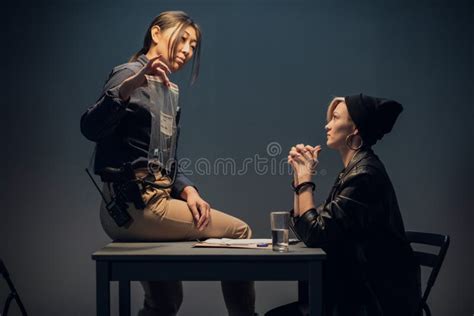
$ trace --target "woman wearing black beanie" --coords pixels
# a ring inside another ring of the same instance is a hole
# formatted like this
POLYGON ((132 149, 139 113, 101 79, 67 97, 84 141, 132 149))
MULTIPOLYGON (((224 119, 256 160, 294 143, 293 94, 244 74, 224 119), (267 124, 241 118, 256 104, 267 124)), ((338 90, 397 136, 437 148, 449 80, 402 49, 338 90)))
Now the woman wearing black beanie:
MULTIPOLYGON (((401 316, 419 315, 420 289, 420 270, 406 237, 403 223, 393 186, 382 163, 370 147, 390 131, 403 108, 398 102, 360 94, 341 98, 335 98, 329 105, 327 115, 327 146, 340 152, 344 168, 337 178, 329 196, 319 208, 315 206, 313 193, 315 185, 312 181, 318 162, 318 156, 322 146, 297 145, 291 149, 287 160, 294 170, 294 208, 292 212, 291 228, 308 247, 321 247, 327 252, 327 258, 323 275, 323 300, 324 316, 393 315, 401 316)), ((305 315, 305 307, 296 302, 272 310, 266 315, 305 315)))

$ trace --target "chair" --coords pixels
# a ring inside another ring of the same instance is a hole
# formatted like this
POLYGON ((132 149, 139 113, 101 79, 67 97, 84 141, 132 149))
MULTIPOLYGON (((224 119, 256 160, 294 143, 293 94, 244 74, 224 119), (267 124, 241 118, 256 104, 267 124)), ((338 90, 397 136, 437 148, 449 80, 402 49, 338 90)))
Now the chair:
POLYGON ((1 259, 0 260, 0 273, 8 284, 10 291, 9 295, 8 295, 4 305, 2 313, 0 315, 7 316, 10 304, 13 299, 15 299, 18 305, 23 316, 27 316, 27 314, 23 304, 21 301, 19 296, 9 276, 8 269, 7 271, 6 267, 1 259))
POLYGON ((421 301, 421 308, 425 313, 426 316, 431 316, 431 312, 429 307, 427 304, 427 299, 434 284, 443 262, 449 246, 450 238, 448 235, 443 235, 430 233, 407 231, 406 234, 408 241, 412 244, 418 244, 439 247, 439 252, 436 254, 414 250, 414 253, 420 265, 431 268, 431 272, 428 279, 421 301))

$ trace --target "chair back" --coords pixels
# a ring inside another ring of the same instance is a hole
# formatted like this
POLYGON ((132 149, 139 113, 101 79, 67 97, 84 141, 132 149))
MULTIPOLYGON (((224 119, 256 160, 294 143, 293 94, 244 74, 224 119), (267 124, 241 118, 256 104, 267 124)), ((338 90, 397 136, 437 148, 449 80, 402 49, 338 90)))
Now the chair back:
POLYGON ((431 268, 431 270, 422 298, 422 305, 427 315, 432 315, 426 302, 432 288, 435 282, 447 252, 450 242, 450 237, 447 235, 421 232, 407 231, 406 234, 408 241, 412 244, 428 245, 430 246, 439 247, 437 254, 416 250, 413 251, 420 265, 431 268))

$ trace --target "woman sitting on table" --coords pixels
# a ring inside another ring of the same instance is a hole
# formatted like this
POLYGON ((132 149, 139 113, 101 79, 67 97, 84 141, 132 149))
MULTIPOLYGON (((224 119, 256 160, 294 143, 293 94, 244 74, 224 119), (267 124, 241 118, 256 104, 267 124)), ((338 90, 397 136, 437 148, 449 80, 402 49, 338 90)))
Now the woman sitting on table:
MULTIPOLYGON (((200 27, 183 11, 165 11, 154 18, 145 33, 142 47, 128 62, 115 67, 110 74, 96 103, 89 107, 81 119, 81 130, 84 136, 96 144, 94 169, 104 183, 104 202, 101 207, 100 215, 101 223, 106 233, 111 239, 129 242, 140 241, 184 241, 211 238, 251 238, 251 228, 243 221, 226 213, 211 208, 177 164, 176 150, 179 132, 179 87, 170 81, 170 75, 181 70, 188 62, 193 61, 192 82, 198 77, 201 36, 200 27)), ((141 281, 145 294, 143 309, 139 311, 139 316, 177 315, 183 300, 182 281, 141 281)), ((255 303, 255 290, 253 281, 222 281, 222 290, 229 315, 234 316, 254 315, 255 303)))
MULTIPOLYGON (((299 144, 291 149, 287 160, 294 170, 294 206, 291 223, 292 229, 308 247, 322 247, 328 255, 323 272, 323 303, 324 315, 352 316, 363 315, 419 315, 420 289, 419 275, 420 271, 412 250, 405 236, 404 226, 392 184, 383 164, 370 148, 386 134, 390 132, 403 107, 395 101, 372 97, 361 94, 342 98, 335 98, 329 105, 327 113, 327 146, 340 152, 344 168, 337 178, 329 196, 323 204, 316 208, 313 195, 315 185, 312 179, 318 164, 318 157, 321 147, 299 144)), ((305 307, 296 302, 272 310, 266 315, 303 315, 305 307)))

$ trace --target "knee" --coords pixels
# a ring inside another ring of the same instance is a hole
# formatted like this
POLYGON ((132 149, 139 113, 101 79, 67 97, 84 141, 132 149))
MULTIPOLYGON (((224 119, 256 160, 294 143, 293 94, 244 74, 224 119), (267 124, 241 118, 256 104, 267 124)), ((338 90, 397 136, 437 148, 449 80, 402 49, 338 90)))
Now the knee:
POLYGON ((252 236, 252 231, 249 225, 245 224, 244 237, 241 238, 250 239, 252 236))
POLYGON ((235 234, 234 238, 243 239, 248 239, 252 237, 252 231, 249 225, 244 222, 242 222, 241 225, 239 225, 235 232, 235 234))

